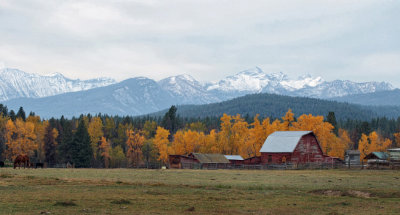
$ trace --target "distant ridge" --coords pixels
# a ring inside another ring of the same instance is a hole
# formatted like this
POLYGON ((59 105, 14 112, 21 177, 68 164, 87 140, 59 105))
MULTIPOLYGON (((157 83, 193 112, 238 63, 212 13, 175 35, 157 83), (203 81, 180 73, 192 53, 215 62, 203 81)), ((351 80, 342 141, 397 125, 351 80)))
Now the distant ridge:
MULTIPOLYGON (((220 117, 225 113, 232 115, 240 114, 244 116, 254 117, 258 113, 262 118, 266 117, 279 118, 285 114, 291 108, 296 117, 297 117, 303 114, 309 114, 326 116, 331 111, 335 112, 337 119, 342 119, 369 120, 373 118, 380 117, 397 118, 400 114, 400 107, 385 106, 381 107, 366 106, 326 100, 310 98, 285 96, 272 94, 263 93, 261 94, 253 94, 218 103, 199 105, 179 105, 177 113, 182 117, 195 118, 216 117, 220 117)), ((150 115, 153 116, 162 116, 168 110, 163 110, 150 115)))
MULTIPOLYGON (((208 83, 201 83, 189 75, 181 75, 169 77, 159 81, 155 81, 144 77, 133 78, 117 83, 112 79, 106 78, 87 80, 71 80, 58 73, 46 76, 26 73, 15 69, 1 69, 0 96, 0 102, 8 105, 10 109, 18 109, 21 105, 28 111, 32 111, 44 117, 60 116, 64 115, 70 117, 86 113, 106 113, 112 115, 141 115, 159 111, 171 105, 196 105, 216 103, 240 97, 245 95, 265 93, 298 97, 303 97, 327 99, 356 94, 362 95, 367 93, 390 92, 394 89, 391 84, 384 82, 370 82, 360 83, 339 80, 328 82, 319 77, 314 78, 309 75, 301 76, 296 79, 289 79, 283 72, 267 74, 257 67, 243 71, 216 82, 208 83)), ((396 113, 389 108, 383 113, 388 114, 396 113)), ((352 102, 357 99, 350 99, 346 102, 352 102)))
POLYGON ((346 102, 365 105, 388 106, 400 106, 400 89, 394 89, 396 90, 386 91, 382 91, 370 93, 361 94, 349 95, 341 97, 335 97, 331 99, 333 100, 342 102, 346 102))

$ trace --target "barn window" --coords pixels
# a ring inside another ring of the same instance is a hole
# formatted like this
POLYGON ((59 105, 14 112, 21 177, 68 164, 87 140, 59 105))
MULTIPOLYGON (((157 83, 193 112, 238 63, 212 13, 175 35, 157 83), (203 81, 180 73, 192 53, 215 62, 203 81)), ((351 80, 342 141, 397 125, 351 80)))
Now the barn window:
POLYGON ((268 163, 271 163, 272 161, 272 155, 268 155, 268 163))
POLYGON ((282 163, 286 163, 286 156, 283 156, 281 160, 282 163))

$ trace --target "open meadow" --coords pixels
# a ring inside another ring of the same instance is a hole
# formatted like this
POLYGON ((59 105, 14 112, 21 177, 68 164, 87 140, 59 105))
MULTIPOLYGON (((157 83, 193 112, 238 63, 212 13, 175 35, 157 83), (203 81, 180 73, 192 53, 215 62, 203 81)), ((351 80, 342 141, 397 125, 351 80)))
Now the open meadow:
POLYGON ((300 170, 286 171, 234 170, 148 170, 126 169, 20 169, 2 168, 0 172, 0 214, 400 214, 400 171, 346 170, 300 170))

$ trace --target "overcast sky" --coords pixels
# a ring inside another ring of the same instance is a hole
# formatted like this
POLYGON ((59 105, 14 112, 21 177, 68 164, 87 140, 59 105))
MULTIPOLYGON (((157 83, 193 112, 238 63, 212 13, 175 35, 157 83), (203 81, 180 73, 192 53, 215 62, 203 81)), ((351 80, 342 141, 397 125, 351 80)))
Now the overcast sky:
POLYGON ((27 72, 42 74, 58 72, 68 77, 86 79, 102 76, 114 78, 118 80, 139 76, 144 76, 158 80, 165 77, 184 73, 189 74, 201 81, 216 80, 243 70, 257 66, 269 73, 282 71, 292 77, 308 74, 315 76, 322 76, 325 80, 346 79, 357 81, 388 81, 400 88, 400 1, 394 0, 338 0, 278 1, 236 0, 132 0, 128 1, 112 0, 75 1, 57 0, 0 0, 0 66, 18 68, 27 72))

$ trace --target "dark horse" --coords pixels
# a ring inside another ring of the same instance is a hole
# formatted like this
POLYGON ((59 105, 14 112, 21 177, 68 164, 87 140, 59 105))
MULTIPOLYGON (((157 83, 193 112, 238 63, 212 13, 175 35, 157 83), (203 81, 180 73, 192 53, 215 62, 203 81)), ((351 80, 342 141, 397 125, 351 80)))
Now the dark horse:
POLYGON ((43 169, 44 165, 44 163, 35 163, 35 168, 38 168, 39 167, 43 169))
POLYGON ((19 155, 15 158, 14 163, 14 169, 18 166, 20 169, 21 165, 23 165, 25 169, 25 167, 29 167, 30 166, 29 157, 26 155, 19 155))

